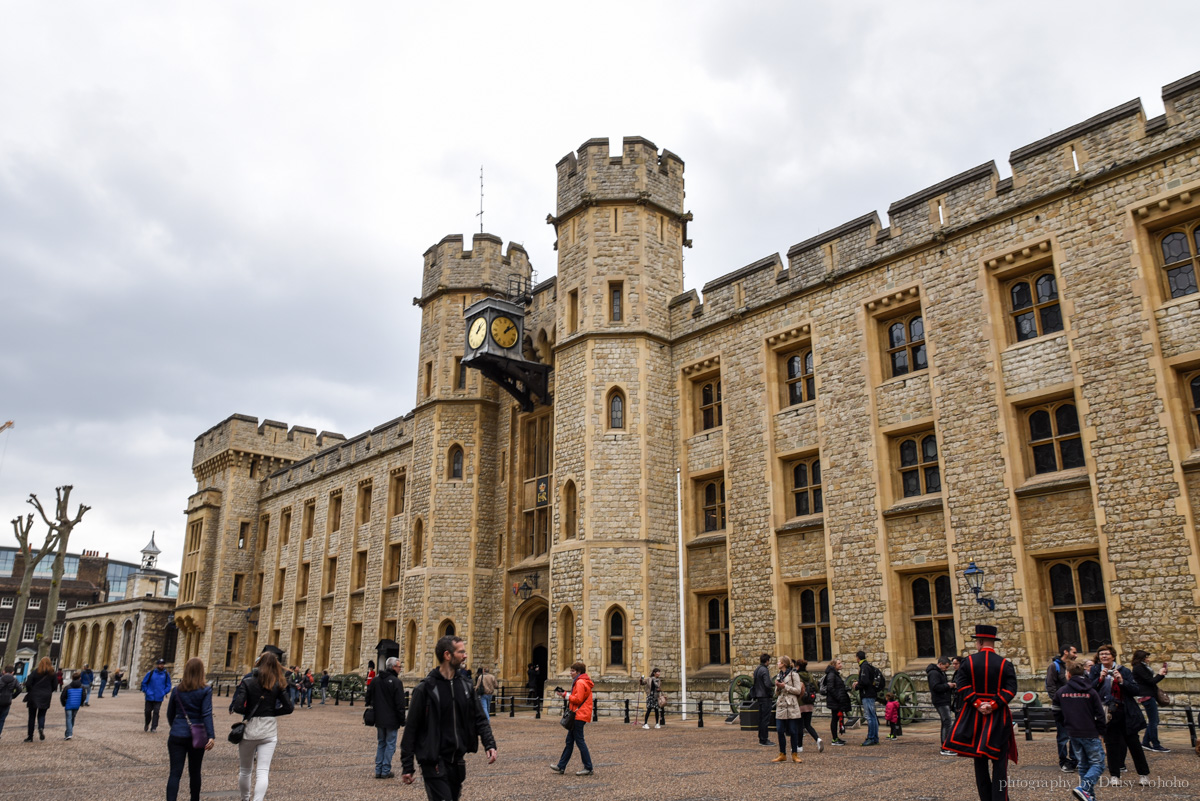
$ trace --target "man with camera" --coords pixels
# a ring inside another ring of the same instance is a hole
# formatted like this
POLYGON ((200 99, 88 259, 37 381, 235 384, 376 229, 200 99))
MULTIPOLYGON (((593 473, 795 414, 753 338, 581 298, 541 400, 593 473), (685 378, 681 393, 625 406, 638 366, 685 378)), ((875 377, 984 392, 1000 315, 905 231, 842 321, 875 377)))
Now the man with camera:
POLYGON ((1117 664, 1115 646, 1105 643, 1097 650, 1096 663, 1089 673, 1102 702, 1111 715, 1104 736, 1109 771, 1113 779, 1119 779, 1127 751, 1131 755, 1142 785, 1149 785, 1149 767, 1138 734, 1147 724, 1136 698, 1143 693, 1129 669, 1117 664))

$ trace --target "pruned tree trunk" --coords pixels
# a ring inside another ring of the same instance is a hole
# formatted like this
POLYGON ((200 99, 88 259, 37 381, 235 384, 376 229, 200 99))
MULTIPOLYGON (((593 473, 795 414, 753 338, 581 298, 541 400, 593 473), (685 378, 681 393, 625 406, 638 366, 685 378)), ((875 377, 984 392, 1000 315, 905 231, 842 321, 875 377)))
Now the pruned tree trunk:
POLYGON ((24 520, 19 517, 12 520, 13 526, 24 568, 21 585, 15 603, 13 624, 7 642, 3 661, 6 665, 15 664, 17 653, 20 647, 21 636, 34 572, 37 566, 47 554, 58 545, 58 536, 52 529, 47 532, 46 540, 36 552, 32 550, 29 544, 29 536, 35 517, 31 512, 24 520))
POLYGON ((46 629, 40 638, 37 653, 38 660, 48 655, 53 642, 53 633, 56 622, 65 558, 71 533, 90 507, 80 504, 74 518, 70 518, 68 509, 70 496, 73 486, 67 485, 56 488, 56 505, 54 522, 50 521, 36 495, 31 494, 27 502, 36 508, 51 531, 56 532, 58 539, 58 546, 52 571, 51 585, 47 604, 46 629))

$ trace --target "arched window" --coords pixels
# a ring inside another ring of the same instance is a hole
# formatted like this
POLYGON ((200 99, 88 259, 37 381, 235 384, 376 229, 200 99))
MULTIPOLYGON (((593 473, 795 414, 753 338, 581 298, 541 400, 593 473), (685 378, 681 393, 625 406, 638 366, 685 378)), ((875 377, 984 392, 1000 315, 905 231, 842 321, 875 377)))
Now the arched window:
POLYGON ((576 537, 578 532, 577 509, 577 494, 575 485, 573 481, 568 480, 563 486, 563 539, 572 539, 576 537))
POLYGON ((609 614, 607 625, 607 667, 612 668, 623 668, 626 664, 626 651, 625 647, 626 637, 626 623, 624 613, 618 608, 614 608, 609 614))
POLYGON ((921 658, 931 658, 940 654, 953 655, 958 653, 956 633, 953 616, 953 594, 951 581, 947 573, 913 577, 910 584, 910 619, 914 634, 916 657, 921 658))
POLYGON ((1159 244, 1167 293, 1173 299, 1198 292, 1197 279, 1197 253, 1200 253, 1200 223, 1193 221, 1188 224, 1168 231, 1160 235, 1159 244))
POLYGON ((1081 558, 1058 560, 1047 563, 1045 567, 1049 594, 1049 608, 1059 646, 1074 645, 1081 651, 1093 651, 1101 645, 1112 641, 1111 637, 1101 566, 1094 556, 1081 558))
POLYGON ((1077 411, 1073 402, 1062 402, 1036 407, 1026 410, 1027 429, 1029 433, 1029 453, 1034 473, 1038 475, 1085 466, 1085 462, 1077 411))
POLYGON ((610 392, 607 405, 608 423, 608 429, 619 430, 625 430, 625 396, 619 389, 615 389, 610 392))
POLYGON ((700 387, 700 402, 699 406, 701 422, 701 430, 706 430, 723 425, 722 398, 722 389, 720 379, 704 381, 700 387))
POLYGON ((935 435, 931 431, 898 439, 898 460, 902 497, 913 497, 941 491, 938 449, 935 435))
POLYGON ((1020 277, 1008 286, 1008 296, 1016 341, 1023 341, 1063 330, 1063 323, 1056 278, 1052 270, 1020 277))
POLYGON ((563 608, 560 614, 558 630, 559 657, 558 662, 558 668, 563 671, 576 660, 577 656, 575 648, 575 617, 572 609, 568 606, 563 608))
POLYGON ((454 622, 450 619, 446 619, 439 624, 438 631, 438 638, 446 636, 454 636, 456 633, 456 627, 454 622))
POLYGON ((463 470, 464 454, 461 446, 455 445, 451 447, 448 457, 447 477, 452 480, 463 478, 463 470))
POLYGON ((823 494, 821 484, 821 467, 819 458, 811 458, 792 463, 791 470, 791 489, 793 496, 793 516, 802 516, 823 513, 823 494))
POLYGON ((886 334, 887 351, 890 368, 890 377, 896 377, 928 368, 926 352, 923 317, 918 313, 893 320, 887 323, 886 334))
POLYGON ((411 563, 412 567, 417 567, 423 564, 423 555, 424 551, 423 536, 423 521, 418 518, 414 524, 411 547, 411 563))
POLYGON ((417 670, 416 657, 416 650, 417 630, 415 621, 410 620, 407 625, 406 629, 405 654, 405 661, 406 669, 411 672, 417 670))
POLYGON ((794 405, 816 399, 813 352, 809 349, 790 355, 786 361, 787 376, 786 380, 787 390, 787 405, 794 405))
POLYGON ((725 497, 724 481, 721 479, 707 482, 703 486, 703 509, 704 531, 708 532, 724 530, 726 526, 725 497))

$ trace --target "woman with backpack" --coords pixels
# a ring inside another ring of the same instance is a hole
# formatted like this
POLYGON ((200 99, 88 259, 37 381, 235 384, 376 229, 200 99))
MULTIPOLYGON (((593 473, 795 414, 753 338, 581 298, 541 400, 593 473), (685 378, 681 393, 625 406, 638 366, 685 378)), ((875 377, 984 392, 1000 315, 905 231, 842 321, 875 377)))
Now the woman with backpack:
POLYGON ((824 747, 823 741, 812 726, 812 718, 817 697, 817 683, 807 669, 808 661, 799 658, 795 664, 797 674, 803 684, 804 694, 800 697, 799 750, 802 754, 804 737, 806 732, 816 741, 818 753, 823 753, 824 747))
POLYGON ((259 657, 254 671, 239 684, 230 707, 230 713, 243 715, 245 722, 243 738, 239 744, 239 790, 243 801, 251 800, 251 772, 255 772, 253 801, 263 801, 268 787, 270 764, 278 741, 277 717, 292 714, 294 707, 288 692, 288 684, 278 660, 272 652, 264 651, 259 657))
POLYGON ((851 700, 843 678, 840 673, 843 666, 843 660, 835 659, 827 665, 823 685, 827 708, 831 711, 831 744, 845 746, 845 740, 841 738, 841 732, 844 726, 845 715, 852 710, 851 700))
POLYGON ((201 770, 204 753, 214 746, 215 738, 212 714, 212 689, 207 686, 204 665, 201 659, 193 657, 185 664, 182 680, 170 696, 165 717, 170 728, 167 741, 170 769, 166 792, 167 801, 176 801, 185 760, 188 764, 191 801, 199 801, 201 788, 201 770), (195 727, 203 727, 203 740, 200 731, 195 727))
POLYGON ((68 686, 61 691, 60 702, 65 712, 65 731, 64 740, 71 740, 73 736, 74 723, 79 710, 84 704, 85 692, 80 678, 77 674, 68 686))
POLYGON ((40 741, 45 739, 44 730, 46 713, 50 706, 56 687, 56 671, 48 655, 42 658, 34 672, 30 675, 25 684, 26 695, 25 700, 29 710, 28 735, 24 742, 32 742, 35 723, 36 722, 40 741))

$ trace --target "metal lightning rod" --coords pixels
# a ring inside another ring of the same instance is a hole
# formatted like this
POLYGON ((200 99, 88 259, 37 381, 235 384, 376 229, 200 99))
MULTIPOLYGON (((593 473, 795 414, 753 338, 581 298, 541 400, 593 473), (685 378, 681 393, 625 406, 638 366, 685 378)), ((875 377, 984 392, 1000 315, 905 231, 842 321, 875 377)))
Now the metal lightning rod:
POLYGON ((483 222, 484 207, 483 202, 484 195, 483 188, 483 167, 481 164, 480 175, 480 212, 476 215, 479 219, 480 223, 480 233, 484 233, 483 222))

